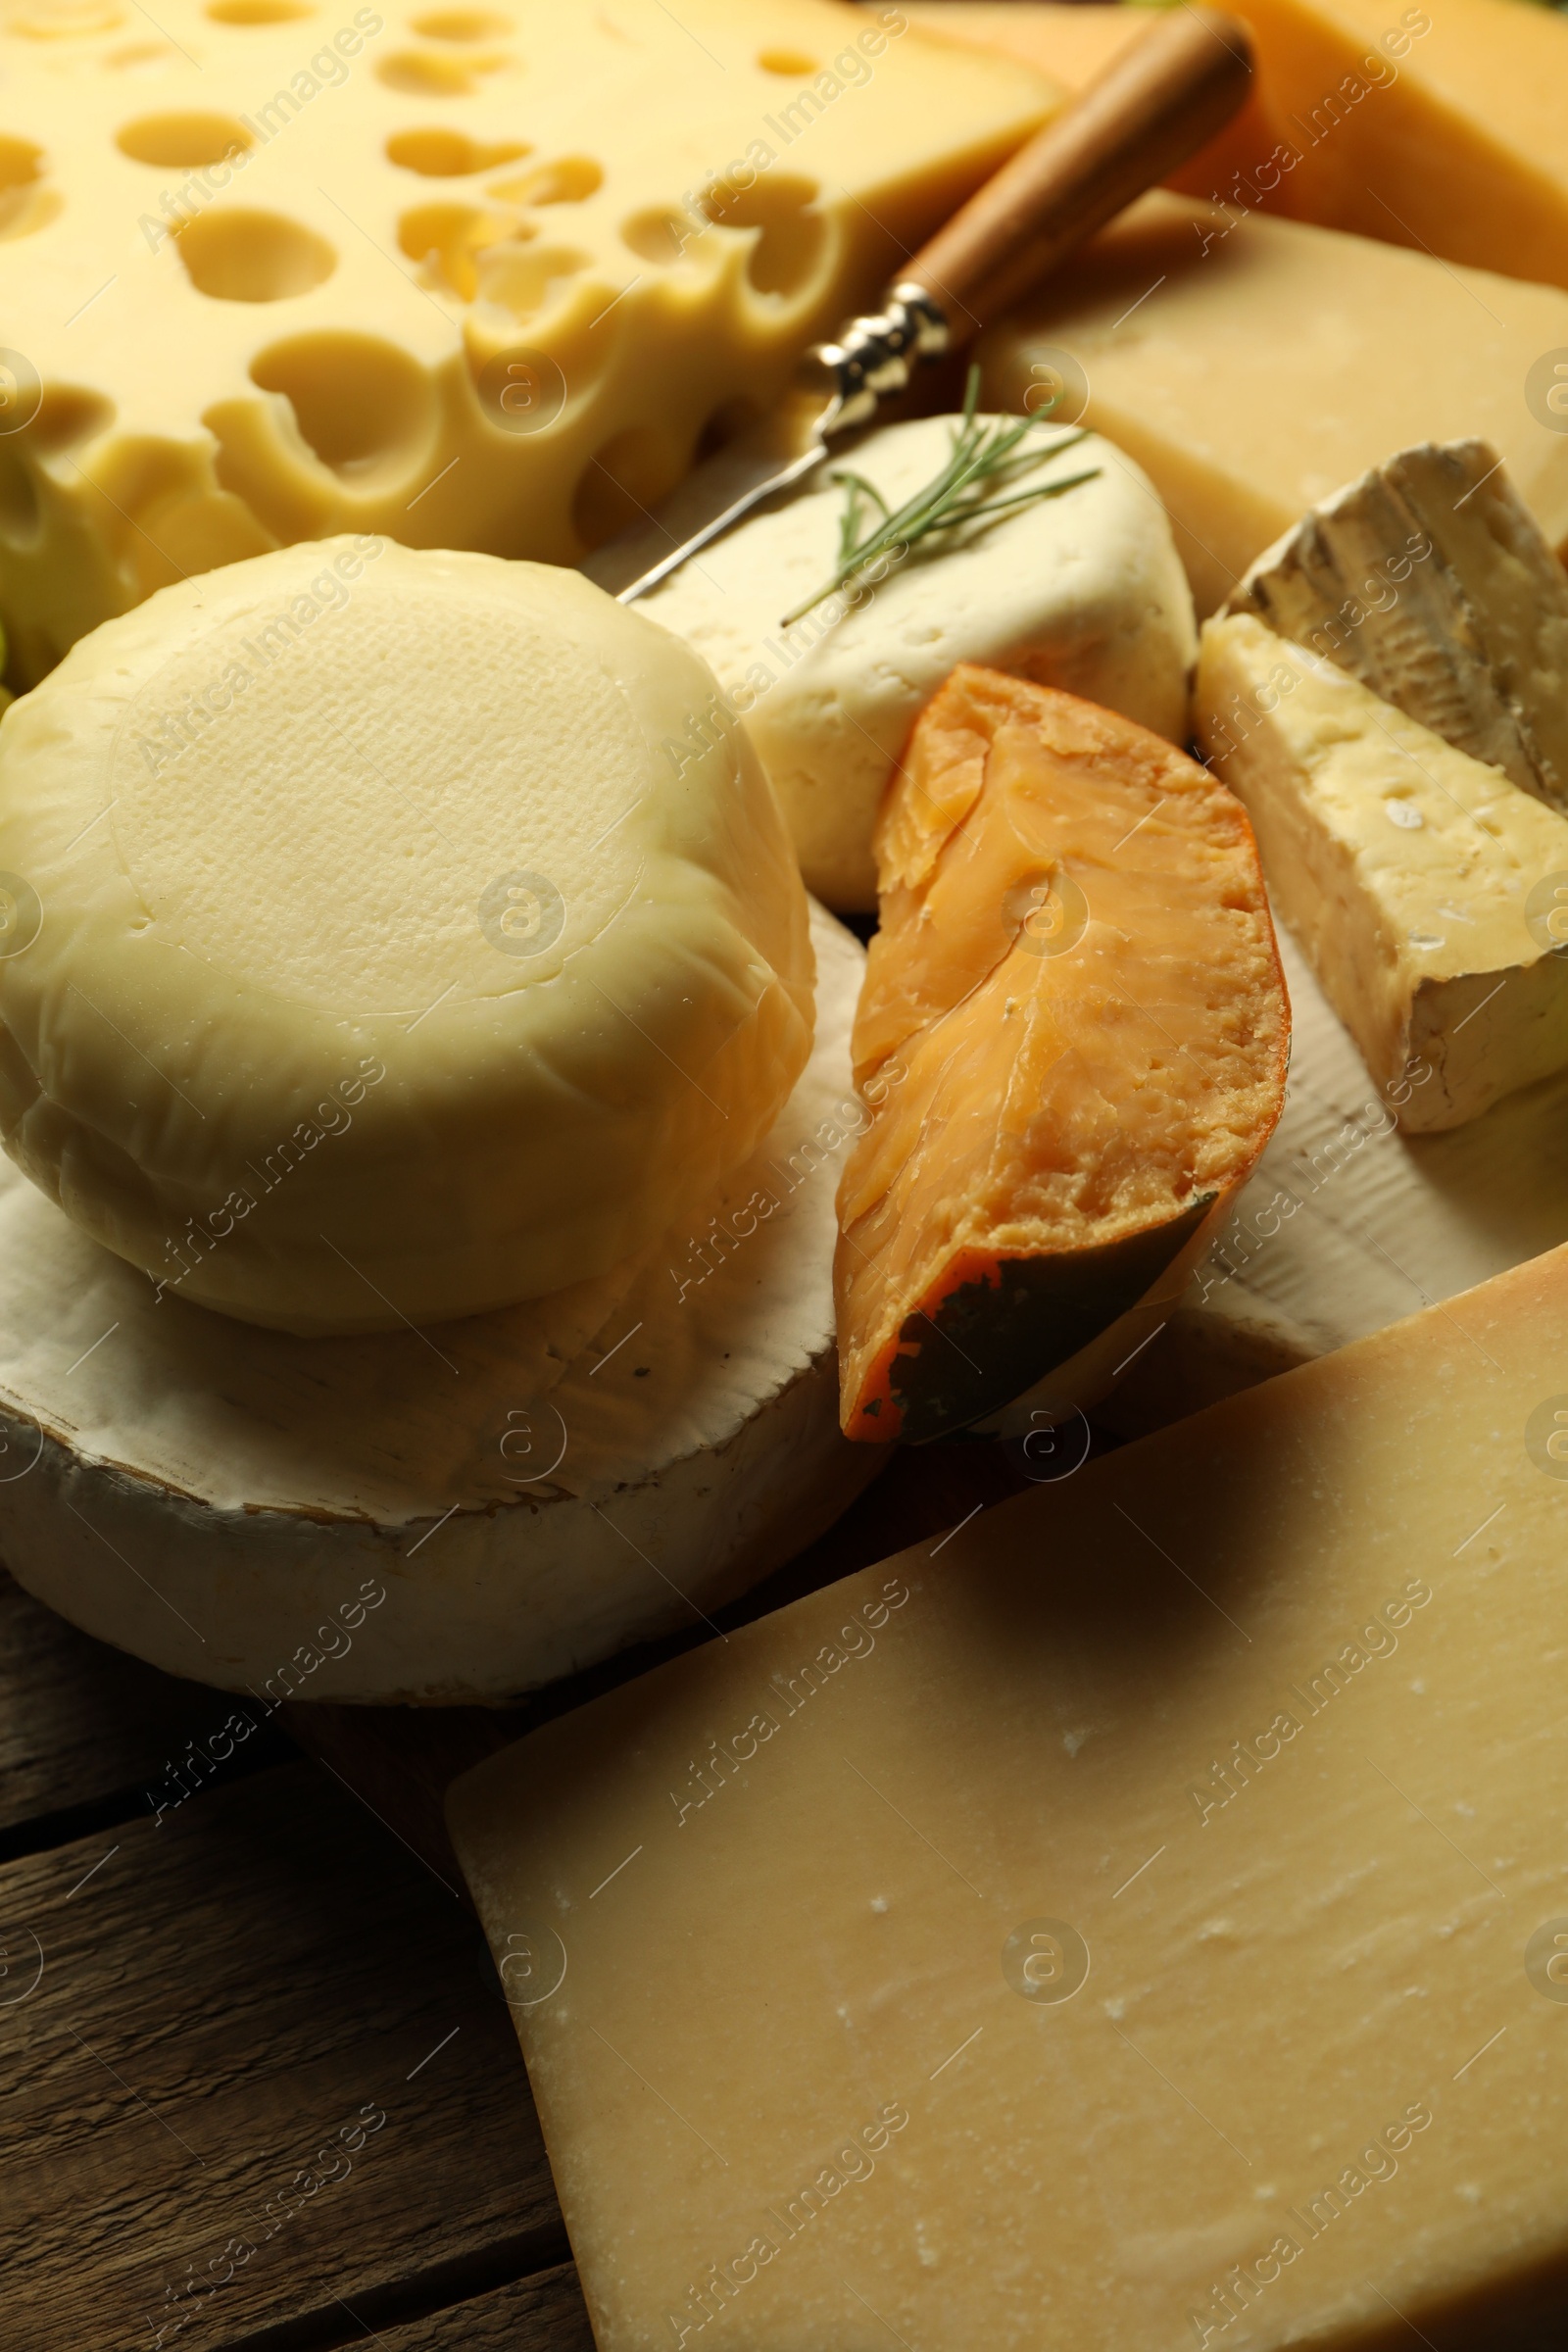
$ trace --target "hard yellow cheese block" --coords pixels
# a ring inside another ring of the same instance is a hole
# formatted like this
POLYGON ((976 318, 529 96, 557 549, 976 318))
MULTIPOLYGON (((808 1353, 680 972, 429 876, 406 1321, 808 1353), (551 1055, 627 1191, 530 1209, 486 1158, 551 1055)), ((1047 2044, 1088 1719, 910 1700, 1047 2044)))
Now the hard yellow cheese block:
POLYGON ((986 401, 1012 410, 1063 392, 1054 415, 1080 417, 1117 443, 1150 473, 1170 513, 1200 613, 1214 610, 1256 556, 1314 504, 1396 450, 1427 440, 1484 437, 1504 458, 1515 488, 1556 549, 1568 539, 1568 436, 1550 411, 1532 412, 1525 384, 1542 354, 1568 347, 1568 295, 1312 226, 1253 215, 1230 224, 1206 207, 1155 193, 1132 209, 1015 319, 997 328, 982 343, 986 401))
POLYGON ((1174 183, 1245 211, 1257 206, 1524 278, 1568 283, 1568 25, 1554 10, 1515 0, 1425 0, 1396 7, 1387 0, 1240 0, 1236 11, 1251 28, 1258 63, 1254 96, 1234 122, 1174 183))
MULTIPOLYGON (((1516 0, 1430 0, 1395 7, 1387 0, 1234 0, 1252 36, 1257 74, 1248 103, 1218 136, 1171 177, 1170 184, 1243 213, 1260 208, 1527 278, 1568 285, 1568 26, 1550 10, 1516 0)), ((923 28, 1004 53, 1080 88, 1148 29, 1148 12, 1135 6, 1068 5, 1056 0, 913 0, 908 13, 923 28)))
POLYGON ((177 577, 300 538, 372 529, 406 541, 569 563, 665 493, 686 466, 704 424, 772 396, 802 346, 875 294, 903 257, 1060 101, 1059 90, 1017 65, 928 43, 893 6, 862 18, 818 0, 609 0, 592 10, 534 1, 392 12, 332 0, 172 0, 152 19, 129 0, 19 0, 1 36, 0 186, 6 279, 0 446, 0 608, 20 680, 31 683, 87 627, 177 577))
POLYGON ((532 1737, 457 1784, 449 1817, 516 2017, 601 2352, 718 2343, 740 2352, 878 2352, 892 2337, 926 2352, 1379 2345, 1568 2260, 1568 1873, 1558 1822, 1568 1634, 1568 1251, 1557 1251, 1449 1304, 1241 1396, 695 1653, 532 1737))

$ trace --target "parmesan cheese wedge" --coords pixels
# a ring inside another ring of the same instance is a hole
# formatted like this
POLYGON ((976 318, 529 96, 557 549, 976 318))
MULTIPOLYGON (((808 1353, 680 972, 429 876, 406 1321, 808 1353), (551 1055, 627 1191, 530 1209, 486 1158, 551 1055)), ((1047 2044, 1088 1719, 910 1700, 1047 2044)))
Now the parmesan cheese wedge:
POLYGON ((1553 548, 1568 542, 1568 439, 1544 399, 1525 399, 1541 363, 1568 349, 1568 292, 1449 265, 1365 237, 1243 212, 1223 212, 1155 190, 1128 209, 1013 318, 991 328, 978 346, 987 404, 1018 412, 1066 382, 1084 422, 1114 442, 1149 474, 1166 507, 1200 615, 1221 607, 1249 565, 1311 506, 1395 451, 1428 439, 1487 438, 1506 461, 1514 484, 1553 548))
POLYGON ((156 1306, 146 1279, 95 1244, 11 1167, 0 1162, 0 1247, 9 1271, 0 1328, 0 1548, 20 1583, 82 1628, 173 1673, 270 1697, 407 1701, 499 1700, 709 1612, 815 1538, 869 1478, 880 1458, 838 1434, 831 1281, 836 1173, 861 1112, 850 1077, 850 1032, 865 959, 856 940, 817 909, 818 1024, 811 1059, 762 1149, 614 1283, 419 1332, 311 1342, 235 1323, 173 1298, 156 1306))
POLYGON ((1559 2281, 1568 2248, 1568 2091, 1563 2047, 1568 1891, 1554 1789, 1563 1751, 1568 1251, 1562 1251, 1102 1460, 699 1649, 517 1741, 456 1784, 447 1812, 518 2031, 600 2352, 914 2348, 914 2352, 1274 2352, 1510 2341, 1499 2307, 1559 2281))
POLYGON ((1496 451, 1487 441, 1472 439, 1402 450, 1310 512, 1253 564, 1222 610, 1250 612, 1275 631, 1324 656, 1460 750, 1501 768, 1519 786, 1568 813, 1568 574, 1509 482, 1496 451))
POLYGON ((1391 1089, 1413 1064, 1430 1065, 1433 1082, 1411 1092, 1405 1118, 1415 1130, 1456 1126, 1509 1092, 1568 1065, 1568 820, 1373 694, 1347 672, 1240 614, 1204 626, 1196 698, 1196 726, 1204 750, 1251 813, 1275 904, 1303 947, 1328 998, 1355 1038, 1375 1086, 1391 1089))

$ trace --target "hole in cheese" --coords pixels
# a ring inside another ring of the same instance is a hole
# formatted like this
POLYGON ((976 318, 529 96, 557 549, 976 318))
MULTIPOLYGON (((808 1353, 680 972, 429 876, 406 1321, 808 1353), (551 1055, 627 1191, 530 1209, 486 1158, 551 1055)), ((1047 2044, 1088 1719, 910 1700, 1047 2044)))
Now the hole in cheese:
POLYGON ((204 13, 218 23, 240 26, 268 24, 299 20, 318 13, 306 0, 211 0, 204 13))
POLYGON ((764 73, 785 77, 805 77, 816 74, 820 69, 816 60, 800 51, 784 48, 771 48, 759 53, 756 63, 764 73))
POLYGON ((828 226, 825 217, 812 209, 818 193, 816 182, 802 175, 773 172, 745 191, 721 179, 710 184, 702 200, 709 218, 722 228, 754 232, 755 238, 747 263, 747 278, 757 292, 782 299, 797 297, 818 280, 827 250, 828 226))
POLYGON ((515 29, 512 19, 489 11, 458 8, 427 12, 411 20, 412 29, 425 39, 456 43, 466 43, 505 38, 515 29))
POLYGON ((32 141, 10 134, 0 134, 0 190, 9 192, 36 181, 41 175, 43 151, 32 141))
POLYGON ((650 424, 626 429, 609 440, 589 463, 579 482, 572 506, 572 520, 585 546, 597 547, 626 529, 670 492, 684 468, 685 455, 668 432, 650 424))
POLYGON ((108 429, 117 414, 113 403, 102 395, 79 387, 51 385, 44 387, 39 408, 28 431, 29 446, 44 453, 54 453, 70 447, 75 447, 108 429))
POLYGON ((29 140, 0 133, 0 241, 8 241, 33 233, 57 218, 64 208, 64 199, 57 190, 40 185, 43 166, 42 150, 29 140))
POLYGON ((142 42, 127 45, 108 54, 102 62, 113 70, 132 74, 145 74, 166 70, 172 64, 180 62, 177 51, 169 43, 142 42))
POLYGON ((532 318, 550 307, 560 286, 589 267, 589 255, 570 248, 549 247, 526 251, 510 241, 480 251, 475 263, 479 298, 509 312, 516 319, 532 318))
POLYGON ((5 18, 5 31, 37 40, 86 37, 115 30, 125 22, 124 11, 112 0, 24 0, 5 18))
POLYGON ((533 152, 529 143, 521 141, 479 141, 464 132, 444 127, 427 127, 400 132, 387 139, 385 152, 393 164, 425 176, 442 177, 466 176, 489 171, 533 152))
POLYGON ((658 265, 671 266, 682 258, 687 243, 695 232, 697 224, 670 209, 655 206, 633 215, 621 223, 619 231, 622 242, 639 258, 658 265))
POLYGON ((534 232, 508 214, 486 211, 476 206, 451 202, 426 204, 411 210, 400 218, 398 235, 401 250, 414 261, 431 264, 444 283, 464 301, 472 301, 477 286, 476 253, 505 239, 529 236, 534 232))
POLYGON ((251 132, 233 116, 202 111, 162 113, 140 118, 122 126, 116 135, 116 145, 130 159, 162 169, 193 169, 222 162, 235 152, 248 150, 255 144, 251 132))
POLYGON ((176 232, 175 248, 195 288, 213 299, 261 303, 306 294, 328 277, 336 266, 336 255, 330 244, 311 230, 281 215, 230 206, 196 217, 176 232))
POLYGON ((270 346, 253 361, 249 374, 259 387, 288 400, 301 438, 321 463, 344 477, 359 480, 375 471, 394 475, 420 459, 434 424, 435 395, 432 383, 418 363, 390 342, 367 334, 328 331, 298 336, 270 346))
POLYGON ((1251 1171, 1282 1107, 1289 1017, 1255 847, 1241 801, 1163 739, 1098 706, 987 669, 961 664, 922 713, 883 808, 876 843, 881 913, 853 1037, 856 1079, 874 1114, 844 1168, 836 1273, 843 1426, 859 1439, 929 1438, 990 1412, 1073 1357, 1140 1299, 1251 1171))
POLYGON ((482 77, 498 73, 513 62, 507 52, 495 51, 459 57, 405 50, 378 62, 376 75, 389 87, 421 96, 454 97, 471 95, 482 77))
POLYGON ((498 199, 535 207, 566 202, 580 202, 593 195, 604 184, 604 169, 588 158, 571 155, 493 186, 488 192, 498 199))

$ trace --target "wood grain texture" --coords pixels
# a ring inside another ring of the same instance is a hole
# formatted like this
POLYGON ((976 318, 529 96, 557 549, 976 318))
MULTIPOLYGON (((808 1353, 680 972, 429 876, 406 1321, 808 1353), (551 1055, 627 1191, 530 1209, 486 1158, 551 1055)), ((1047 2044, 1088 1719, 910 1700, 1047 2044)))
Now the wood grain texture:
MULTIPOLYGON (((65 1838, 91 1823, 74 1816, 125 1820, 144 1809, 150 1819, 168 1771, 220 1728, 234 1702, 201 1686, 177 1681, 89 1639, 32 1599, 0 1568, 0 1857, 49 1839, 49 1823, 65 1838)), ((277 1761, 285 1751, 275 1733, 249 1741, 245 1762, 277 1761)))
POLYGON ((564 2255, 558 2209, 510 2019, 468 1913, 313 1766, 295 1763, 195 1798, 157 1827, 139 1821, 0 1869, 0 2197, 5 2341, 80 2352, 166 2342, 212 2352, 366 2340, 363 2328, 495 2285, 564 2255), (236 2267, 203 2298, 181 2301, 180 2282, 208 2276, 236 2267))
POLYGON ((564 2264, 380 2334, 382 2352, 593 2352, 593 2339, 574 2266, 564 2264))

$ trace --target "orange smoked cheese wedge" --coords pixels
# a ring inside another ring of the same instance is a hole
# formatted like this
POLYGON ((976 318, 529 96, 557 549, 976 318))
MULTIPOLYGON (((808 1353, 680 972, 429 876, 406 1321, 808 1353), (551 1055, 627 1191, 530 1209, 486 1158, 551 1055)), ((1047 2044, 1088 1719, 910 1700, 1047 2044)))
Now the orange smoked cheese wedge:
POLYGON ((872 1116, 844 1169, 835 1273, 843 1427, 853 1439, 920 1441, 974 1422, 1065 1363, 1130 1309, 1226 1208, 1255 1164, 1283 1106, 1289 1012, 1253 838, 1242 804, 1205 770, 1138 724, 1061 692, 968 664, 956 670, 919 718, 880 817, 876 845, 881 911, 854 1034, 855 1077, 872 1116))

